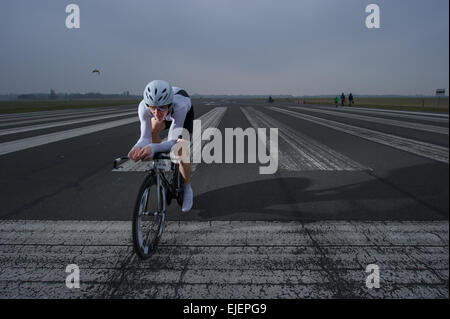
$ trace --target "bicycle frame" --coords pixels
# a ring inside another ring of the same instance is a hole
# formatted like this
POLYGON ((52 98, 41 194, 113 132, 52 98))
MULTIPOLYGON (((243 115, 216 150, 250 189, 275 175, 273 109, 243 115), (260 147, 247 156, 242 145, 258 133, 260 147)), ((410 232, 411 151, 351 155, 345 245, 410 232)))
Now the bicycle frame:
POLYGON ((165 225, 166 203, 166 195, 165 188, 161 185, 165 183, 161 181, 167 181, 163 173, 159 170, 155 169, 156 173, 157 185, 157 192, 158 208, 159 212, 161 215, 162 222, 162 226, 159 231, 158 236, 161 236, 165 225), (162 204, 161 202, 162 199, 162 204))
POLYGON ((168 181, 164 173, 165 172, 159 171, 161 170, 156 170, 157 183, 158 187, 159 187, 163 186, 164 188, 169 190, 171 194, 175 194, 176 192, 176 188, 175 190, 172 184, 168 181))
MULTIPOLYGON (((171 182, 169 182, 165 174, 166 171, 172 171, 172 173, 176 173, 174 171, 174 164, 172 163, 170 164, 172 168, 168 169, 167 167, 161 168, 160 169, 161 165, 160 163, 165 160, 159 159, 153 161, 154 163, 153 167, 151 171, 155 173, 157 181, 158 196, 163 196, 158 198, 159 201, 159 198, 163 198, 163 209, 162 209, 165 213, 166 203, 166 193, 167 192, 163 191, 161 195, 161 190, 167 190, 168 190, 171 196, 175 197, 177 193, 177 190, 171 182)), ((160 205, 157 206, 160 207, 160 205)))

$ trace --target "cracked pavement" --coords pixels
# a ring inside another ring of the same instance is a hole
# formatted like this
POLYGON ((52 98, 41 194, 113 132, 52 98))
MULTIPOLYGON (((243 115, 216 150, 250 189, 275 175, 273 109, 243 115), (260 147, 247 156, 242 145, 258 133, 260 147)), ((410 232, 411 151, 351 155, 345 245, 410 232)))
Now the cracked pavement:
POLYGON ((131 242, 131 226, 130 222, 78 221, 1 221, 0 228, 2 242, 0 246, 0 298, 7 298, 213 298, 285 298, 289 299, 306 298, 448 298, 449 261, 448 256, 448 222, 347 222, 343 221, 318 223, 253 221, 168 222, 158 249, 150 259, 142 261, 135 255, 131 242), (80 267, 80 289, 68 289, 65 284, 65 266, 73 263, 80 267), (380 288, 367 288, 365 266, 376 263, 380 269, 380 288))

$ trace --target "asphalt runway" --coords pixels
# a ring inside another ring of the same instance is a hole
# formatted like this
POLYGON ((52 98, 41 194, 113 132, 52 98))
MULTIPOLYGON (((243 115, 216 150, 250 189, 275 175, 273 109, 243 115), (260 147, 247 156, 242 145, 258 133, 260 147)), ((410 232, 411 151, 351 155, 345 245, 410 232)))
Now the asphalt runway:
MULTIPOLYGON (((259 174, 263 163, 247 163, 252 154, 246 142, 244 163, 200 163, 193 165, 194 208, 184 215, 175 203, 170 206, 167 214, 168 226, 158 251, 152 258, 153 265, 137 260, 131 248, 131 216, 138 189, 146 172, 133 170, 112 171, 112 161, 126 154, 140 136, 136 105, 90 109, 0 115, 0 185, 1 189, 0 232, 0 297, 57 298, 103 297, 166 298, 331 298, 341 297, 384 298, 448 298, 449 134, 449 115, 342 107, 337 108, 317 105, 302 105, 247 99, 227 100, 193 100, 195 117, 201 120, 203 133, 207 128, 218 128, 224 137, 227 128, 278 128, 278 170, 273 174, 259 174), (76 291, 65 287, 65 266, 71 263, 80 264, 82 287, 76 291), (380 265, 381 288, 371 290, 365 286, 365 268, 369 263, 380 265)), ((222 144, 223 159, 226 152, 222 144)))

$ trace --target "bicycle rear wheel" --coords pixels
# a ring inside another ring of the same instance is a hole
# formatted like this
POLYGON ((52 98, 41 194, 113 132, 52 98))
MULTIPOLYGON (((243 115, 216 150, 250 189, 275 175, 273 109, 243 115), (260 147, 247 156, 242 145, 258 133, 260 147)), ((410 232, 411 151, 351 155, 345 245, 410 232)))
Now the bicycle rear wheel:
POLYGON ((157 187, 156 177, 154 174, 150 174, 144 181, 140 189, 137 197, 133 215, 132 229, 134 246, 136 252, 141 259, 145 259, 149 258, 156 248, 162 233, 164 222, 164 218, 162 192, 158 192, 157 187), (160 197, 158 200, 158 193, 160 197))

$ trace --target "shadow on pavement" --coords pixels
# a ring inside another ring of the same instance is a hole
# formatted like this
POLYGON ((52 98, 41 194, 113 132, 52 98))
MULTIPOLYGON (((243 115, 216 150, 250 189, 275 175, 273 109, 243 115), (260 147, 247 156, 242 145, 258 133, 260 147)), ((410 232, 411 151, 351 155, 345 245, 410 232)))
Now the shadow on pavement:
POLYGON ((436 163, 399 169, 384 175, 370 172, 371 177, 368 181, 330 188, 316 189, 311 188, 314 181, 309 178, 294 177, 290 178, 276 178, 253 182, 227 187, 204 193, 195 197, 195 210, 199 212, 198 217, 209 220, 302 220, 306 221, 325 220, 448 220, 448 198, 449 186, 447 165, 447 174, 442 174, 442 167, 438 170, 436 163))

